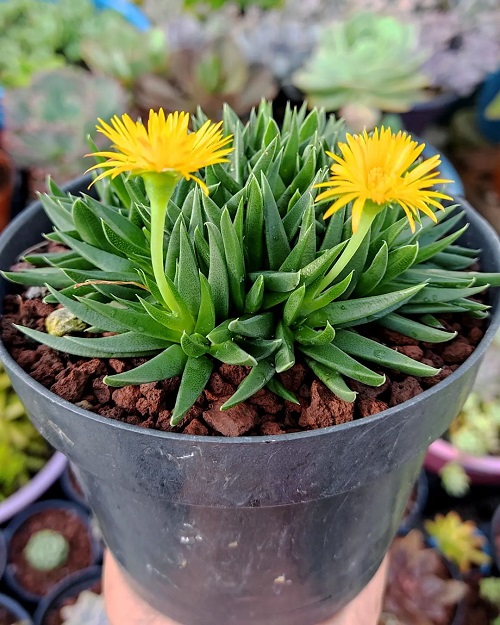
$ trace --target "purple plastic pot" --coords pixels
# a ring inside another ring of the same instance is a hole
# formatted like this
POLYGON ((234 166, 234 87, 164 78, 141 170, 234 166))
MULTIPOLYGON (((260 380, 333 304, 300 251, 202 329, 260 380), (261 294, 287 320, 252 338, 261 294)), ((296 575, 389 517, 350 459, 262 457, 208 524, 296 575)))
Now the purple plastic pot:
POLYGON ((91 589, 93 585, 101 579, 102 573, 102 567, 98 566, 94 566, 75 573, 67 577, 54 587, 42 600, 36 610, 34 617, 35 625, 45 625, 45 620, 52 610, 60 608, 65 600, 76 597, 83 591, 91 589))
POLYGON ((0 594, 0 607, 6 608, 8 612, 15 616, 22 625, 33 625, 33 621, 27 611, 19 604, 11 598, 5 595, 0 594))
POLYGON ((0 524, 7 522, 14 516, 39 498, 56 482, 63 472, 67 464, 67 457, 56 451, 43 468, 25 485, 4 501, 0 503, 0 524))
POLYGON ((456 461, 463 467, 473 484, 483 484, 500 485, 500 457, 492 456, 473 456, 464 454, 446 440, 442 439, 438 439, 430 445, 425 461, 425 468, 434 473, 438 473, 445 464, 452 461, 456 461))
MULTIPOLYGON (((94 565, 101 561, 102 555, 102 544, 95 536, 91 526, 91 519, 88 512, 78 504, 61 500, 46 500, 35 504, 31 506, 12 520, 5 530, 5 536, 7 544, 7 564, 5 572, 5 581, 8 587, 25 603, 38 603, 42 598, 42 596, 27 590, 19 584, 12 566, 9 562, 10 541, 15 534, 26 521, 32 516, 40 512, 53 509, 62 509, 70 511, 77 515, 87 530, 91 545, 92 552, 90 565, 94 565)), ((62 582, 58 582, 55 586, 62 582)))

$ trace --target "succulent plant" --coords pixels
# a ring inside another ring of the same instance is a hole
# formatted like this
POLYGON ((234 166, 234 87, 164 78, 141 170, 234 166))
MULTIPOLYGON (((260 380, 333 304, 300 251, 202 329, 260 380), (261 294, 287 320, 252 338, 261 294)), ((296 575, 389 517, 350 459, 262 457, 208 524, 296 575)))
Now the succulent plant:
MULTIPOLYGON (((483 578, 480 582, 480 597, 496 607, 500 613, 500 578, 483 578)), ((500 625, 500 614, 497 618, 492 621, 491 625, 500 625)))
POLYGON ((60 567, 67 561, 70 549, 69 544, 65 537, 60 533, 49 529, 46 529, 35 532, 30 538, 23 551, 24 557, 31 567, 40 572, 48 572, 60 567))
POLYGON ((333 23, 324 28, 313 56, 293 77, 293 84, 304 92, 309 106, 323 107, 330 111, 338 111, 351 103, 386 112, 402 112, 410 109, 412 105, 425 99, 424 90, 428 81, 420 69, 425 57, 416 47, 416 32, 414 26, 390 17, 367 13, 360 13, 345 21, 333 23))
POLYGON ((137 107, 146 114, 151 109, 163 108, 168 111, 183 110, 194 113, 200 106, 208 116, 214 119, 221 119, 223 103, 228 103, 239 116, 246 116, 255 105, 263 98, 273 98, 277 91, 277 86, 269 70, 260 66, 248 64, 238 46, 230 34, 224 34, 216 37, 202 47, 179 50, 169 56, 169 67, 164 74, 149 73, 142 76, 137 80, 134 89, 134 100, 137 107))
POLYGON ((429 78, 432 87, 441 91, 454 93, 462 97, 470 95, 487 74, 497 69, 500 56, 500 10, 484 3, 464 3, 442 10, 427 11, 411 16, 411 20, 418 26, 419 47, 430 54, 422 69, 429 78))
POLYGON ((120 86, 109 78, 93 75, 84 69, 73 67, 67 67, 49 72, 37 74, 29 87, 8 90, 5 95, 5 112, 9 122, 5 137, 7 149, 19 167, 39 167, 52 169, 61 181, 74 176, 81 171, 84 155, 88 150, 87 137, 93 126, 96 117, 108 118, 125 105, 126 97, 120 86))
POLYGON ((159 28, 154 28, 144 32, 138 30, 133 26, 124 20, 118 29, 114 14, 108 11, 103 13, 93 29, 83 37, 79 47, 78 54, 92 72, 109 76, 117 80, 126 87, 131 87, 136 79, 149 72, 161 72, 166 70, 168 53, 165 33, 159 28))
POLYGON ((451 609, 466 595, 467 587, 463 582, 453 579, 436 550, 426 547, 422 534, 417 530, 412 530, 406 537, 396 538, 389 552, 389 566, 386 590, 383 605, 383 612, 380 625, 448 625, 451 609))
MULTIPOLYGON (((496 455, 500 454, 500 398, 492 399, 482 396, 478 390, 470 394, 461 412, 453 422, 448 431, 447 437, 453 445, 461 454, 475 456, 496 455)), ((461 465, 459 456, 458 461, 448 463, 440 470, 443 485, 448 492, 455 496, 463 496, 468 490, 468 479, 464 469, 461 465)), ((496 346, 492 346, 492 351, 496 346)))
POLYGON ((75 604, 62 607, 60 613, 63 620, 63 625, 107 625, 108 621, 106 616, 103 596, 89 591, 82 591, 75 604))
POLYGON ((48 449, 46 444, 32 425, 27 416, 24 407, 15 393, 8 377, 0 363, 0 502, 29 481, 30 477, 44 465, 48 456, 48 449))
MULTIPOLYGON (((383 385, 385 377, 357 359, 417 376, 434 376, 438 370, 363 336, 363 326, 370 321, 424 341, 445 342, 456 335, 445 331, 433 315, 447 311, 486 317, 488 306, 469 298, 500 281, 500 275, 466 271, 478 253, 454 244, 467 227, 455 229, 462 216, 451 208, 436 215, 426 207, 422 197, 440 207, 435 198, 448 197, 436 191, 408 191, 428 212, 423 217, 405 201, 402 207, 379 198, 365 209, 361 197, 351 209, 339 208, 327 223, 323 219, 348 199, 340 197, 325 214, 319 201, 336 194, 331 188, 318 197, 316 183, 327 184, 329 157, 325 150, 337 150, 343 124, 321 111, 287 110, 281 130, 273 120, 271 106, 264 101, 245 126, 227 105, 223 114, 224 138, 220 125, 211 125, 201 111, 193 121, 195 132, 189 134, 187 114, 151 113, 147 128, 125 116, 98 128, 125 152, 97 152, 98 167, 103 170, 96 182, 101 199, 68 196, 53 183, 41 202, 56 228, 47 237, 68 247, 62 255, 30 254, 25 258, 38 268, 3 274, 15 283, 49 286, 48 300, 60 304, 95 330, 115 333, 101 338, 57 337, 22 326, 17 327, 28 336, 62 352, 87 357, 154 357, 136 368, 104 379, 111 386, 124 386, 182 376, 171 423, 176 426, 198 398, 217 361, 252 367, 249 374, 221 409, 227 410, 265 387, 294 402, 298 401, 277 378, 300 358, 329 389, 348 402, 356 397, 345 381, 353 379, 372 386, 383 385)), ((420 151, 407 135, 383 131, 348 139, 379 155, 405 149, 416 159, 420 151)), ((437 157, 415 167, 413 178, 440 162, 437 157)), ((368 176, 375 184, 385 174, 379 168, 368 176)), ((432 184, 440 179, 431 174, 432 184)))
POLYGON ((473 566, 490 564, 491 558, 483 549, 487 541, 484 535, 478 529, 473 521, 463 521, 456 511, 451 511, 446 515, 437 514, 434 520, 425 521, 425 528, 436 547, 444 557, 457 566, 461 572, 467 572, 473 566))

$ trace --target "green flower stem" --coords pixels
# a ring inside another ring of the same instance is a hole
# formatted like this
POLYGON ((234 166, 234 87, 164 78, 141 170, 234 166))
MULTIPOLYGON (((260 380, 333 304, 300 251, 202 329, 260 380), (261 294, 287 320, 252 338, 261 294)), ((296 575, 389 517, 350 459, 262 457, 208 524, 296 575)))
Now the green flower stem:
POLYGON ((179 305, 165 277, 164 250, 164 234, 166 214, 168 205, 180 177, 173 172, 157 173, 150 172, 142 175, 148 197, 150 201, 151 217, 151 234, 150 247, 153 271, 156 282, 164 301, 174 314, 183 317, 185 312, 179 305))
POLYGON ((320 292, 330 285, 341 273, 346 267, 358 249, 369 232, 374 219, 385 206, 380 206, 367 200, 363 209, 359 226, 355 234, 353 233, 347 245, 339 258, 330 271, 326 275, 321 282, 318 288, 318 292, 320 292))

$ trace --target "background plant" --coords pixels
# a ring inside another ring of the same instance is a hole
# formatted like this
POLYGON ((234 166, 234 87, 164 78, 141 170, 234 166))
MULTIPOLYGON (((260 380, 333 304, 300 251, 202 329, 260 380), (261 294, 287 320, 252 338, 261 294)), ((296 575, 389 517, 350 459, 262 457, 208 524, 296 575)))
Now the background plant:
POLYGON ((32 474, 38 471, 45 463, 49 454, 46 443, 39 435, 28 419, 24 408, 12 387, 8 376, 0 364, 0 502, 28 482, 32 474))
MULTIPOLYGON (((65 194, 53 183, 41 202, 56 228, 46 236, 69 247, 63 254, 30 254, 25 258, 39 268, 4 275, 17 283, 50 286, 48 301, 57 302, 88 324, 89 330, 115 332, 114 336, 87 338, 80 336, 55 337, 24 327, 18 328, 32 338, 66 353, 92 357, 154 356, 148 362, 128 372, 107 377, 105 382, 116 387, 182 376, 171 423, 178 424, 204 388, 216 361, 251 367, 251 371, 222 409, 228 409, 265 387, 292 401, 298 400, 282 386, 276 374, 288 370, 298 359, 306 362, 319 379, 339 397, 350 402, 356 397, 345 381, 351 379, 373 386, 383 385, 385 377, 369 366, 369 362, 416 376, 434 376, 437 371, 362 335, 365 324, 372 322, 427 342, 443 342, 455 336, 442 328, 435 314, 459 312, 485 318, 488 306, 469 298, 483 291, 488 283, 498 283, 499 276, 466 271, 479 253, 456 243, 468 226, 458 227, 463 217, 456 207, 439 213, 436 225, 428 216, 421 217, 421 227, 412 234, 403 211, 392 206, 380 211, 355 254, 339 273, 336 263, 351 238, 351 211, 343 208, 325 223, 323 206, 314 202, 317 192, 315 184, 326 179, 330 162, 325 150, 334 150, 343 133, 342 124, 323 112, 287 109, 281 130, 273 119, 270 105, 263 102, 245 126, 228 106, 223 113, 225 133, 232 133, 234 147, 229 163, 210 166, 200 174, 211 193, 207 196, 187 181, 178 184, 167 209, 164 246, 165 275, 173 302, 167 305, 153 277, 150 247, 151 217, 149 202, 140 179, 117 178, 97 181, 101 201, 84 194, 80 199, 65 194)), ((200 112, 193 123, 198 129, 206 119, 200 112)))
POLYGON ((311 58, 293 77, 293 83, 304 92, 309 105, 323 107, 329 111, 338 111, 349 105, 363 106, 370 110, 390 112, 403 112, 410 109, 412 105, 425 99, 424 90, 428 82, 421 69, 425 56, 416 46, 416 30, 412 24, 406 24, 396 18, 367 13, 359 13, 344 21, 335 22, 325 27, 320 36, 318 45, 311 58))
POLYGON ((484 550, 487 540, 485 536, 479 531, 475 523, 471 521, 463 521, 456 511, 451 511, 445 515, 437 514, 434 520, 425 521, 425 527, 434 545, 444 557, 457 566, 461 572, 467 572, 474 566, 488 565, 491 561, 491 557, 484 550))

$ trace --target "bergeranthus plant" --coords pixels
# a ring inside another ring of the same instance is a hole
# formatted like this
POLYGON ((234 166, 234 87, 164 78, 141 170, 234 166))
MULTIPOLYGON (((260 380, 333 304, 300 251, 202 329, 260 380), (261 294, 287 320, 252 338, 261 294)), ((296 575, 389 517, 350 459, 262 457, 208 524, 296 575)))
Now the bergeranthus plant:
POLYGON ((249 366, 251 371, 221 409, 230 408, 266 387, 283 398, 298 402, 277 376, 301 360, 338 397, 351 402, 356 396, 347 383, 351 379, 375 387, 385 382, 380 366, 417 376, 434 376, 438 371, 363 335, 363 326, 371 322, 427 342, 445 342, 455 335, 445 330, 435 315, 454 312, 486 317, 488 306, 472 299, 500 276, 467 271, 479 253, 456 243, 468 225, 458 226, 464 215, 454 206, 441 210, 448 197, 434 186, 445 183, 436 171, 440 158, 421 160, 421 147, 407 135, 386 130, 345 138, 343 124, 319 110, 287 109, 281 129, 273 118, 271 106, 264 101, 245 124, 226 106, 221 124, 211 124, 200 111, 188 124, 188 115, 151 112, 147 125, 124 116, 97 128, 114 143, 110 151, 94 152, 100 172, 93 184, 99 199, 88 193, 75 198, 51 183, 42 203, 55 229, 45 237, 68 247, 68 252, 28 254, 25 258, 37 268, 4 274, 15 283, 48 286, 47 301, 60 304, 86 324, 88 333, 114 334, 90 339, 81 333, 59 337, 20 326, 26 335, 55 349, 84 357, 150 357, 145 363, 104 380, 113 387, 182 377, 171 421, 177 425, 202 392, 217 362, 249 366))

